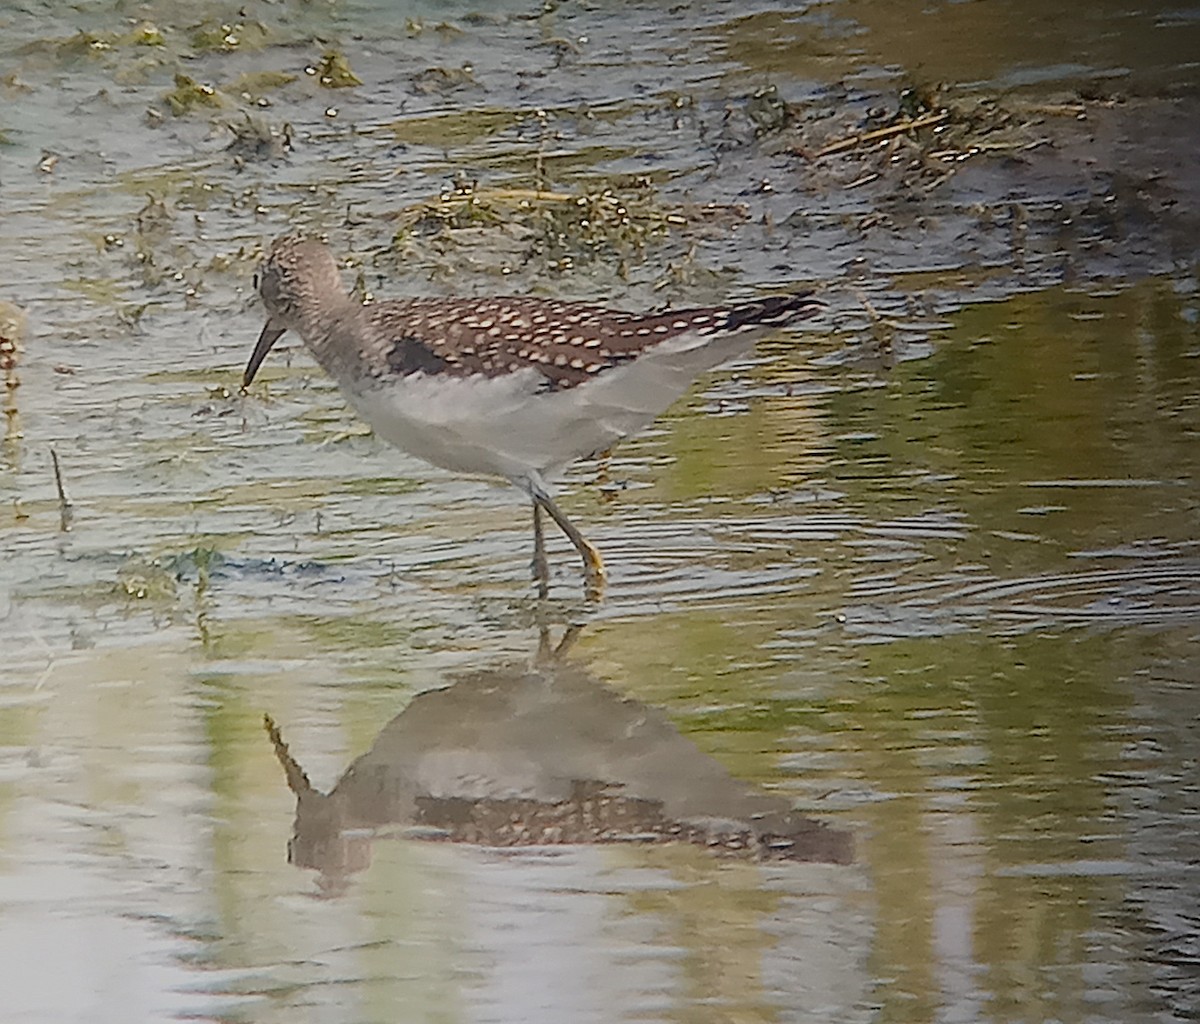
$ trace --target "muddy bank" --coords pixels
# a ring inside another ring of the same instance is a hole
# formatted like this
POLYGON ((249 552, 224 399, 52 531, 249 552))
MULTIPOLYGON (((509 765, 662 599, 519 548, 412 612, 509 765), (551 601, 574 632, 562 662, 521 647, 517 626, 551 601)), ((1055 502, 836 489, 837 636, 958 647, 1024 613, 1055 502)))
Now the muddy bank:
MULTIPOLYGON (((568 5, 427 17, 417 8, 403 21, 381 9, 284 7, 240 15, 222 6, 148 5, 137 19, 96 7, 80 29, 9 13, 5 72, 4 245, 15 267, 5 297, 22 304, 50 298, 110 336, 155 328, 155 314, 182 307, 210 329, 244 302, 246 280, 263 241, 292 226, 327 233, 362 271, 364 290, 397 293, 533 291, 633 305, 689 302, 767 287, 817 282, 835 303, 834 325, 855 340, 884 314, 907 334, 926 335, 929 315, 940 308, 1066 281, 1135 278, 1181 270, 1196 255, 1197 96, 1160 66, 1113 72, 1114 53, 1083 35, 1074 41, 1085 61, 1031 75, 994 54, 972 69, 937 59, 949 12, 961 37, 980 40, 995 29, 981 5, 950 5, 904 33, 873 6, 850 3, 807 13, 714 8, 694 17, 649 7, 633 17, 568 5), (897 46, 909 66, 886 64, 897 46), (848 34, 865 42, 834 52, 848 34)), ((1131 56, 1150 54, 1142 40, 1189 36, 1144 17, 1123 22, 1131 56)), ((1085 22, 1102 41, 1119 18, 1115 8, 1085 22)))
MULTIPOLYGON (((45 575, 35 556, 63 523, 49 448, 58 447, 68 492, 92 511, 74 520, 75 539, 101 564, 70 562, 60 570, 65 585, 90 587, 97 573, 122 597, 175 589, 143 584, 165 566, 232 549, 254 533, 264 495, 294 492, 312 449, 278 457, 259 427, 294 415, 298 437, 366 448, 361 426, 312 404, 297 387, 328 387, 280 359, 256 401, 239 399, 235 386, 259 323, 249 279, 265 242, 292 228, 326 233, 364 295, 527 292, 634 307, 711 302, 772 290, 817 287, 831 311, 792 338, 883 381, 890 365, 934 351, 955 308, 1054 286, 1102 292, 1164 274, 1182 294, 1194 289, 1199 111, 1188 73, 1167 67, 1144 42, 1193 31, 1104 7, 1076 40, 1085 59, 1029 74, 1027 54, 993 54, 971 75, 950 63, 933 21, 926 36, 902 33, 872 5, 831 5, 808 11, 714 5, 701 12, 647 6, 631 12, 560 5, 396 14, 389 6, 271 5, 243 14, 229 5, 157 3, 128 12, 99 4, 68 23, 50 11, 4 14, 0 256, 6 268, 0 298, 28 311, 17 388, 9 388, 0 522, 36 544, 10 547, 9 586, 42 590, 45 575), (1143 62, 1120 71, 1106 41, 1118 22, 1143 62)), ((983 5, 950 5, 966 36, 984 39, 990 17, 983 5)), ((382 453, 358 464, 379 489, 394 471, 382 453)))

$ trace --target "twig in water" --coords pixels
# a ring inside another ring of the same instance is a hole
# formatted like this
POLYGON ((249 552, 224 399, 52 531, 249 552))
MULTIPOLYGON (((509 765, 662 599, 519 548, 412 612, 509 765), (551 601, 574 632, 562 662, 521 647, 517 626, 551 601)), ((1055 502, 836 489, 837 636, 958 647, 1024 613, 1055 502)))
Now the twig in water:
POLYGON ((859 300, 871 321, 871 336, 884 369, 891 370, 895 363, 895 344, 896 322, 883 317, 860 289, 854 287, 851 292, 859 300))
POLYGON ((896 136, 921 128, 939 125, 949 120, 951 115, 949 111, 941 111, 893 125, 842 139, 828 145, 811 155, 813 160, 852 149, 862 144, 896 136))
POLYGON ((69 531, 73 513, 73 507, 65 492, 59 460, 55 449, 51 448, 50 452, 52 460, 60 512, 60 529, 64 532, 69 531))
POLYGON ((55 656, 53 651, 39 633, 35 630, 31 630, 29 635, 32 636, 35 641, 46 655, 47 662, 45 667, 38 677, 34 685, 34 692, 40 691, 44 684, 51 674, 55 666, 55 656))

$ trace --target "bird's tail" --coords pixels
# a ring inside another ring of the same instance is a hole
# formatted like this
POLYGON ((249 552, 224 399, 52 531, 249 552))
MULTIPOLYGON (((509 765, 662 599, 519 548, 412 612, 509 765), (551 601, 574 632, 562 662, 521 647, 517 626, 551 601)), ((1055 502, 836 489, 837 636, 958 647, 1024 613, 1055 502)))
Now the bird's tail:
POLYGON ((734 306, 729 312, 723 328, 730 331, 754 327, 782 326, 820 313, 825 307, 823 303, 813 297, 811 292, 780 296, 772 296, 734 306))

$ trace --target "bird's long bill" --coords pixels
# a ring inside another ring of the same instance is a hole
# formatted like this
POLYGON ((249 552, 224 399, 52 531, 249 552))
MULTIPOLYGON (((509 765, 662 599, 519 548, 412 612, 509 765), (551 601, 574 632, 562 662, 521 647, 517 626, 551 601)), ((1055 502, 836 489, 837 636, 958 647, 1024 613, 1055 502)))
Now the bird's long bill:
POLYGON ((278 321, 269 319, 262 331, 244 371, 242 388, 246 388, 251 384, 261 364, 272 347, 281 336, 285 333, 287 328, 279 325, 278 321))

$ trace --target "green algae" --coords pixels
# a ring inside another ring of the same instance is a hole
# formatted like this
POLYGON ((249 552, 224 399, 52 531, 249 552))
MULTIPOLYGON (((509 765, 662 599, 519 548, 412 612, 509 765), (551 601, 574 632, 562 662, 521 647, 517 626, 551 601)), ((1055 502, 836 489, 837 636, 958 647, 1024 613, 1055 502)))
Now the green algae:
POLYGON ((330 49, 326 51, 316 64, 305 69, 307 73, 315 77, 322 88, 332 89, 351 88, 363 85, 361 79, 353 72, 345 55, 339 51, 330 49))
POLYGON ((122 284, 114 279, 92 277, 94 278, 65 278, 60 283, 60 287, 80 295, 94 303, 115 308, 123 303, 122 284))
POLYGON ((18 48, 17 54, 21 56, 38 55, 47 55, 61 63, 71 63, 83 58, 92 58, 111 50, 120 38, 120 33, 94 33, 81 30, 70 36, 33 41, 18 48))
POLYGON ((443 41, 462 37, 466 34, 464 30, 453 24, 445 21, 432 24, 428 24, 418 18, 408 17, 405 21, 405 31, 410 38, 416 38, 427 33, 433 33, 440 37, 443 41))
POLYGON ((201 83, 180 71, 174 75, 174 88, 163 95, 163 99, 174 116, 182 116, 198 109, 219 109, 228 105, 229 101, 213 86, 201 83))
POLYGON ((128 35, 128 41, 134 45, 145 46, 165 46, 165 41, 162 30, 152 22, 145 21, 138 24, 128 35))
POLYGON ((294 82, 297 76, 286 72, 274 70, 260 70, 241 74, 226 85, 223 91, 237 95, 248 101, 256 101, 294 82))
POLYGON ((398 141, 413 145, 438 146, 472 141, 493 136, 510 128, 522 120, 522 113, 509 108, 487 107, 470 109, 460 109, 424 116, 404 118, 379 125, 365 127, 362 132, 368 134, 384 131, 390 132, 398 141))
POLYGON ((269 32, 265 25, 256 21, 242 21, 234 23, 226 23, 209 20, 192 27, 190 41, 192 46, 198 53, 211 52, 227 53, 247 49, 260 49, 269 43, 269 32))
POLYGON ((458 68, 450 68, 438 66, 428 68, 410 77, 410 89, 414 92, 425 95, 449 92, 464 87, 478 87, 472 67, 468 64, 458 68))
POLYGON ((780 97, 777 86, 771 85, 756 90, 745 103, 745 113, 754 126, 756 134, 764 135, 779 131, 786 127, 792 119, 792 111, 787 102, 780 97))
POLYGON ((162 47, 167 44, 163 31, 152 21, 140 21, 127 31, 94 32, 81 30, 70 36, 34 40, 18 48, 17 53, 22 56, 46 55, 61 63, 72 63, 84 58, 92 58, 133 47, 162 47))
POLYGON ((533 188, 484 187, 460 181, 435 198, 399 210, 392 248, 409 250, 454 243, 459 235, 467 246, 480 245, 479 230, 483 230, 496 250, 507 249, 515 260, 527 265, 531 260, 547 269, 560 272, 572 269, 575 263, 603 259, 640 259, 648 248, 666 240, 670 235, 701 227, 737 224, 745 215, 734 206, 666 203, 650 181, 643 177, 622 178, 615 176, 593 188, 570 191, 533 188))

